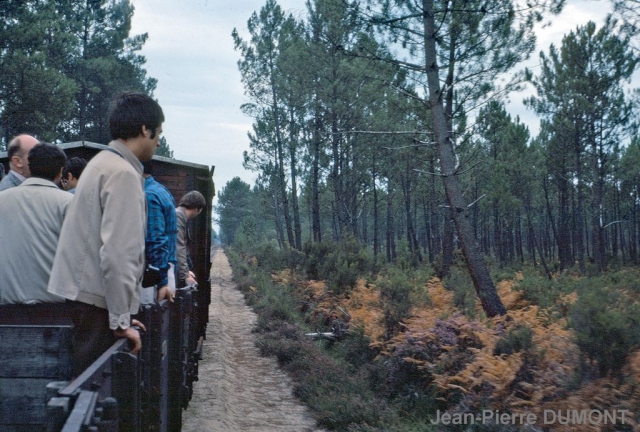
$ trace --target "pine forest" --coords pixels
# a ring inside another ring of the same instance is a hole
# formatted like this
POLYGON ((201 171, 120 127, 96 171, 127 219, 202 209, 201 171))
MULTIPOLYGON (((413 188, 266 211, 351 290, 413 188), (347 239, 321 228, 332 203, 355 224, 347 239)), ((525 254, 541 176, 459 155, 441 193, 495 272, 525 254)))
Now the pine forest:
MULTIPOLYGON (((539 35, 567 6, 568 0, 306 0, 304 11, 293 14, 274 0, 266 0, 224 43, 233 44, 245 102, 240 108, 252 124, 242 162, 246 171, 220 187, 215 203, 216 235, 232 265, 237 286, 259 317, 255 330, 261 354, 274 357, 291 378, 295 396, 309 407, 320 429, 340 431, 640 431, 640 0, 593 0, 610 6, 611 13, 599 22, 582 22, 549 46, 537 46, 539 35), (509 107, 513 98, 524 99, 527 115, 540 120, 535 132, 509 107)), ((25 131, 52 143, 83 141, 106 143, 110 140, 106 114, 111 97, 125 89, 154 94, 159 81, 147 75, 142 49, 149 34, 130 35, 135 0, 0 0, 0 149, 14 136, 25 131)), ((157 154, 174 157, 165 139, 157 154)))
POLYGON ((275 356, 296 382, 295 393, 312 408, 322 426, 332 430, 366 431, 479 430, 640 430, 640 263, 638 91, 633 84, 638 63, 640 2, 612 1, 612 12, 601 25, 588 21, 564 35, 561 41, 535 52, 536 31, 562 12, 564 1, 311 0, 303 17, 286 13, 275 0, 269 0, 247 20, 248 34, 233 33, 246 100, 241 109, 254 121, 243 165, 258 178, 253 186, 236 176, 219 191, 217 207, 220 241, 226 245, 239 285, 260 316, 258 330, 262 353, 275 356), (509 95, 525 88, 531 89, 523 103, 541 122, 536 135, 507 108, 509 95))

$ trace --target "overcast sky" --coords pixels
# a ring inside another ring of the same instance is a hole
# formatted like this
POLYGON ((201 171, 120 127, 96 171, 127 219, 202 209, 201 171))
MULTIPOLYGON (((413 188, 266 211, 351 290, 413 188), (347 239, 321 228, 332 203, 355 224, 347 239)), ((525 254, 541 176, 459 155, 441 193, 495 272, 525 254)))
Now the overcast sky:
MULTIPOLYGON (((231 33, 234 28, 246 36, 246 24, 252 12, 258 11, 267 0, 132 0, 135 10, 131 35, 148 32, 149 38, 142 51, 147 60, 146 68, 148 75, 158 80, 155 96, 163 108, 166 119, 162 130, 176 159, 216 166, 214 178, 218 191, 235 175, 252 184, 256 174, 244 170, 242 166, 242 153, 249 148, 247 133, 251 128, 252 120, 240 112, 239 106, 246 102, 237 66, 238 54, 233 48, 231 33)), ((559 47, 563 35, 591 19, 601 24, 610 4, 608 0, 569 0, 561 16, 553 18, 553 25, 538 33, 538 45, 533 59, 536 64, 540 50, 547 50, 552 41, 559 47)), ((508 109, 513 116, 518 115, 530 128, 533 135, 537 134, 539 123, 533 114, 522 106, 522 98, 531 93, 530 89, 525 95, 511 95, 508 109)), ((282 8, 300 18, 306 15, 305 0, 277 0, 282 8)))

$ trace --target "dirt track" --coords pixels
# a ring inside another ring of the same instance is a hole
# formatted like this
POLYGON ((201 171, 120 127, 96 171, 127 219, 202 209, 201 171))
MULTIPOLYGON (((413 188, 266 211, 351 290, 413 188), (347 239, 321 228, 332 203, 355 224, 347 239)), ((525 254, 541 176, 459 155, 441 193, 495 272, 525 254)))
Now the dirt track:
POLYGON ((251 331, 256 321, 256 316, 250 308, 245 305, 243 296, 232 281, 231 269, 227 258, 222 249, 217 248, 214 253, 211 277, 212 291, 207 334, 203 349, 203 359, 199 365, 199 381, 194 383, 194 394, 188 408, 183 414, 183 431, 203 432, 290 431, 294 432, 317 431, 315 423, 304 406, 292 396, 290 380, 278 367, 274 359, 261 357, 255 343, 255 338, 251 331))

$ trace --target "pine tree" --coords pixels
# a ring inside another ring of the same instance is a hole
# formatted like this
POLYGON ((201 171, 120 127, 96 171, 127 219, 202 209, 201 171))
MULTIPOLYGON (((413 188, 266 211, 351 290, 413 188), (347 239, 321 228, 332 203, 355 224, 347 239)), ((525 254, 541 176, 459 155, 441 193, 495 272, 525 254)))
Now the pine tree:
POLYGON ((239 227, 244 219, 253 214, 254 207, 252 193, 250 185, 243 181, 239 177, 235 177, 223 187, 218 196, 218 203, 215 209, 219 216, 218 222, 220 227, 220 237, 222 242, 226 244, 232 244, 239 227))
POLYGON ((65 53, 71 49, 70 42, 61 31, 62 19, 51 1, 6 1, 0 2, 0 40, 4 41, 0 54, 0 126, 5 145, 14 135, 25 132, 37 135, 41 139, 51 141, 56 138, 56 126, 72 118, 74 95, 78 85, 60 69, 58 57, 60 52, 65 53))
MULTIPOLYGON (((575 179, 577 199, 574 217, 577 258, 584 273, 584 249, 583 239, 588 236, 583 225, 584 215, 582 203, 590 195, 592 257, 599 272, 606 267, 606 256, 603 227, 604 215, 602 205, 604 197, 605 179, 609 175, 618 145, 626 133, 625 127, 630 121, 632 105, 624 96, 623 83, 628 82, 640 59, 630 50, 628 37, 622 38, 612 33, 617 23, 610 20, 598 31, 594 22, 590 22, 565 36, 559 51, 552 44, 548 56, 541 54, 541 72, 533 81, 539 96, 530 98, 527 102, 536 112, 551 120, 548 125, 560 152, 572 154, 574 166, 571 172, 575 179)), ((565 180, 560 194, 565 197, 566 189, 572 187, 570 180, 565 180)), ((568 233, 559 230, 560 238, 569 237, 568 233)), ((567 263, 573 261, 565 257, 567 263)))
POLYGON ((287 174, 288 163, 285 151, 285 119, 282 107, 282 97, 277 80, 279 71, 278 63, 281 52, 280 42, 284 24, 287 19, 279 5, 273 0, 268 0, 259 14, 253 13, 247 24, 250 35, 250 41, 243 40, 234 28, 233 35, 235 48, 242 55, 238 63, 246 93, 253 101, 243 106, 243 111, 256 119, 250 139, 252 151, 245 154, 245 167, 262 171, 270 170, 268 178, 273 180, 275 207, 283 214, 287 243, 294 248, 295 242, 287 186, 287 174))
POLYGON ((173 158, 173 152, 170 148, 164 136, 161 136, 159 142, 160 142, 160 146, 158 148, 155 153, 156 155, 171 158, 173 158))
MULTIPOLYGON (((520 61, 528 57, 534 46, 533 24, 541 12, 532 5, 529 14, 518 19, 513 1, 499 0, 486 2, 462 1, 445 2, 426 0, 417 3, 399 0, 370 1, 368 10, 362 12, 370 23, 386 31, 390 40, 406 48, 410 58, 424 58, 423 64, 398 58, 397 63, 409 70, 415 80, 426 87, 428 94, 424 101, 428 108, 435 136, 435 145, 439 160, 440 169, 450 210, 457 229, 458 237, 475 287, 487 316, 502 315, 506 312, 497 294, 475 237, 471 221, 471 213, 464 198, 458 177, 465 167, 460 167, 456 152, 456 137, 453 126, 455 118, 463 117, 466 111, 504 91, 505 87, 498 86, 496 76, 508 71, 520 61)), ((513 88, 515 83, 507 83, 506 88, 513 88)))
POLYGON ((477 122, 480 149, 486 161, 482 166, 481 188, 490 204, 493 220, 493 247, 500 263, 513 262, 516 255, 523 261, 521 238, 520 212, 527 194, 523 186, 523 177, 529 177, 525 171, 532 166, 527 163, 529 133, 527 127, 520 123, 518 118, 514 121, 506 111, 504 105, 497 101, 492 101, 479 111, 477 122))
POLYGON ((133 8, 129 0, 27 0, 27 1, 0 1, 0 39, 7 42, 0 54, 0 124, 4 141, 21 132, 27 132, 49 141, 61 141, 86 140, 105 143, 110 139, 107 122, 108 104, 115 94, 124 90, 137 90, 152 94, 157 81, 147 77, 143 67, 145 59, 137 53, 146 40, 146 34, 129 38, 133 8))
POLYGON ((148 37, 146 33, 130 37, 131 21, 135 9, 129 0, 55 0, 66 27, 62 30, 74 40, 74 50, 66 54, 63 67, 66 75, 75 81, 77 86, 75 113, 73 121, 63 126, 60 131, 65 140, 76 139, 104 143, 110 141, 110 136, 107 121, 108 106, 113 97, 119 92, 127 90, 136 90, 152 95, 157 83, 155 79, 146 77, 146 72, 143 67, 146 58, 138 54, 148 37))

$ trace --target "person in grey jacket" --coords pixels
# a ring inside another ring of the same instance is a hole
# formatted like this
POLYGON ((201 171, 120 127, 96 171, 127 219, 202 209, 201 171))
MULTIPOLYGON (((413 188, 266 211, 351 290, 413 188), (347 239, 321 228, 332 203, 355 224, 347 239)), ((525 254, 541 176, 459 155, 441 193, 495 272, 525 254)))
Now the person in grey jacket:
POLYGON ((176 209, 177 226, 178 230, 177 235, 177 245, 176 249, 177 257, 177 265, 178 287, 182 288, 188 285, 193 286, 198 285, 194 274, 191 270, 189 249, 191 246, 191 241, 187 223, 199 215, 206 206, 206 201, 203 195, 197 191, 190 191, 181 198, 179 205, 176 209))
MULTIPOLYGON (((38 308, 30 306, 45 303, 64 303, 64 298, 47 292, 47 287, 59 237, 65 215, 73 196, 59 189, 55 183, 61 176, 66 157, 63 151, 55 145, 40 142, 30 150, 28 157, 31 174, 20 186, 4 191, 0 200, 0 242, 3 246, 0 250, 0 282, 0 305, 29 305, 26 307, 13 309, 22 312, 30 312, 38 308)), ((6 309, 0 309, 1 313, 8 313, 6 309)))
POLYGON ((10 170, 8 174, 4 176, 0 182, 0 192, 19 185, 30 176, 29 165, 27 160, 29 152, 39 141, 31 135, 21 134, 12 139, 9 143, 7 150, 10 170))
POLYGON ((78 374, 87 367, 118 338, 128 338, 133 344, 132 354, 137 353, 141 347, 140 333, 134 326, 144 327, 141 323, 131 318, 139 309, 145 253, 146 214, 141 161, 151 160, 158 146, 164 116, 161 108, 156 101, 143 93, 128 92, 120 95, 112 102, 109 118, 111 141, 108 147, 89 161, 82 174, 63 226, 47 291, 73 301, 71 315, 74 325, 72 348, 74 374, 78 374))

